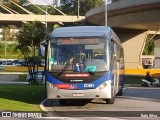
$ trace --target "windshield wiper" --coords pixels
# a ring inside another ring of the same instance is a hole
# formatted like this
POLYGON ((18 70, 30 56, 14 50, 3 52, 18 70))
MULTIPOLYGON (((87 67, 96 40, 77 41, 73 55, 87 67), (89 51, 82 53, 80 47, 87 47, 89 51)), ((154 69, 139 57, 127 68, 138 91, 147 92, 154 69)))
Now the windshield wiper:
POLYGON ((69 60, 66 64, 59 72, 57 75, 58 76, 60 76, 63 72, 64 74, 64 71, 68 69, 73 62, 74 60, 73 56, 70 60, 69 58, 69 60))

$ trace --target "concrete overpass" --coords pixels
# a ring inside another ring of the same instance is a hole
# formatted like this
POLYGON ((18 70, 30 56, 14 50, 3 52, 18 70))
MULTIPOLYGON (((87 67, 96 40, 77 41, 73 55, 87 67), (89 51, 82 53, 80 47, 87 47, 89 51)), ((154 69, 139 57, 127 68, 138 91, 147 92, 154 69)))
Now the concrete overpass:
POLYGON ((63 23, 67 23, 82 22, 85 18, 85 16, 75 16, 77 15, 72 16, 66 15, 61 11, 52 5, 51 5, 46 2, 47 4, 47 6, 42 8, 33 3, 29 0, 27 0, 27 4, 31 4, 32 5, 38 9, 42 12, 42 15, 38 15, 33 13, 33 12, 28 10, 23 6, 20 5, 16 2, 12 0, 9 0, 10 4, 13 4, 18 9, 22 9, 20 10, 24 12, 19 13, 11 8, 7 6, 7 5, 2 2, 1 4, 0 2, 0 6, 4 11, 5 9, 5 15, 1 10, 0 13, 0 25, 9 25, 13 24, 14 25, 18 25, 28 21, 39 21, 43 23, 52 23, 52 24, 60 22, 63 23), (48 11, 47 8, 50 7, 51 7, 60 13, 62 15, 52 15, 47 12, 48 11))
POLYGON ((82 16, 76 17, 78 16, 73 16, 57 15, 40 15, 30 14, 32 15, 28 14, 0 14, 0 25, 5 25, 10 24, 19 25, 23 23, 23 22, 32 21, 37 21, 51 23, 56 23, 60 22, 65 23, 69 23, 80 22, 84 21, 85 17, 86 16, 82 16))
MULTIPOLYGON (((141 67, 142 63, 141 56, 145 45, 146 39, 148 34, 152 34, 156 33, 156 31, 160 29, 160 0, 122 0, 122 1, 115 3, 109 4, 107 9, 108 13, 108 25, 112 27, 116 32, 121 40, 124 48, 125 62, 126 68, 134 68, 141 67)), ((91 10, 86 13, 86 21, 98 25, 105 25, 105 8, 103 5, 102 7, 96 8, 91 10)))

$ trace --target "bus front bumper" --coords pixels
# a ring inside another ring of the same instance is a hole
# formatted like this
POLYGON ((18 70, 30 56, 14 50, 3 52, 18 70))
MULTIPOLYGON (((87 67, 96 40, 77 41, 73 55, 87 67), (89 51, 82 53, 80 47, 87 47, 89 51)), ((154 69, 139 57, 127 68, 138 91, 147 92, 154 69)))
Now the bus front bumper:
POLYGON ((47 99, 88 99, 101 98, 105 99, 112 98, 113 94, 112 96, 112 88, 111 84, 110 86, 107 86, 102 89, 97 88, 95 89, 90 89, 76 90, 60 89, 59 89, 56 87, 51 87, 51 84, 49 83, 47 83, 47 99))

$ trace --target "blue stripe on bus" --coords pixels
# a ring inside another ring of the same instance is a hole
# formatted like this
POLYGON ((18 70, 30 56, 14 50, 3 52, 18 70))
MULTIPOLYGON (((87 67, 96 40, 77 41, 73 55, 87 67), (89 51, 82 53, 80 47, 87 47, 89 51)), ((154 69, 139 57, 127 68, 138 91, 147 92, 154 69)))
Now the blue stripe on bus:
POLYGON ((45 76, 47 81, 54 84, 64 84, 64 83, 58 80, 48 73, 46 72, 45 76))
MULTIPOLYGON (((113 74, 112 76, 111 72, 108 72, 96 80, 92 82, 88 83, 76 83, 78 84, 74 83, 75 84, 69 83, 70 84, 74 86, 76 86, 77 91, 79 88, 79 90, 82 89, 95 89, 96 88, 106 81, 111 80, 113 80, 113 74), (91 84, 94 86, 92 87, 93 86, 89 87, 85 87, 84 84, 91 84)), ((67 84, 65 83, 64 83, 55 78, 51 75, 48 73, 46 73, 46 80, 51 83, 54 84, 67 84)))

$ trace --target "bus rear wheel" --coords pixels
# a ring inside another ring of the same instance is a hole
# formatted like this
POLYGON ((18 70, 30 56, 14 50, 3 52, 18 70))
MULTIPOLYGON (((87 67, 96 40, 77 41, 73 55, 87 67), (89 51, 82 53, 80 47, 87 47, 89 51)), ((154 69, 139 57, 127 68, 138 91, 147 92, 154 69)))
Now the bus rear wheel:
POLYGON ((107 99, 105 100, 107 104, 114 104, 115 100, 115 97, 111 97, 113 98, 107 99))
POLYGON ((122 89, 115 95, 120 96, 124 95, 123 94, 123 90, 122 89))

